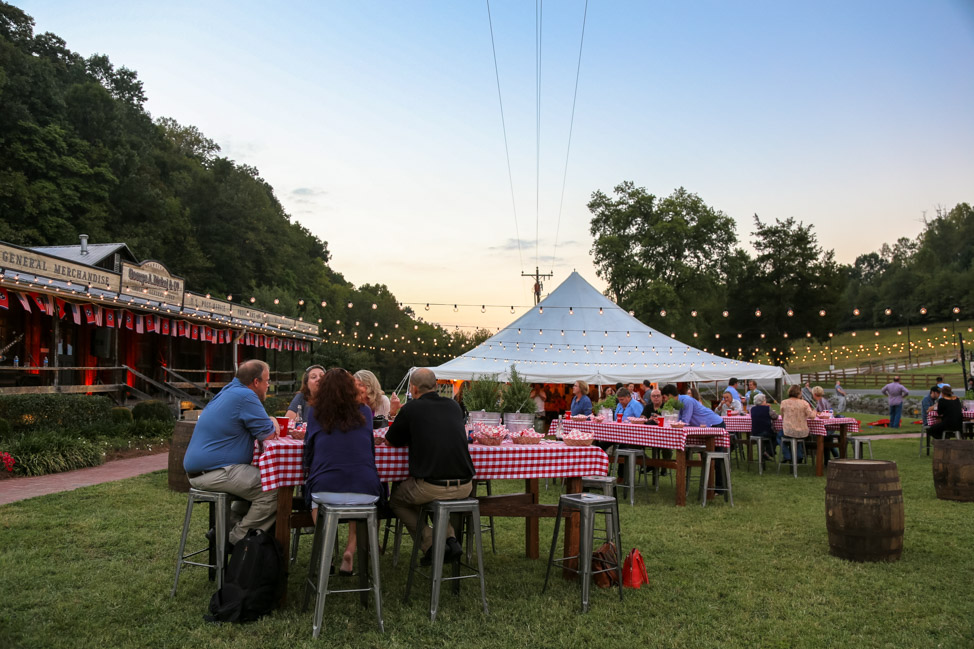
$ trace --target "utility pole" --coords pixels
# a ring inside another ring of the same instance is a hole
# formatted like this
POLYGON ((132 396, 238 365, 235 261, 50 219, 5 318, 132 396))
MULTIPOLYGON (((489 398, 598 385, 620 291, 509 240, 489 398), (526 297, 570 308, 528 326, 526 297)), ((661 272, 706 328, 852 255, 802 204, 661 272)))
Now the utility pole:
POLYGON ((536 265, 535 273, 526 273, 522 271, 521 276, 524 277, 533 277, 535 281, 533 289, 535 304, 536 306, 540 301, 541 297, 541 293, 543 286, 541 282, 541 278, 552 278, 553 274, 540 274, 538 267, 536 265))

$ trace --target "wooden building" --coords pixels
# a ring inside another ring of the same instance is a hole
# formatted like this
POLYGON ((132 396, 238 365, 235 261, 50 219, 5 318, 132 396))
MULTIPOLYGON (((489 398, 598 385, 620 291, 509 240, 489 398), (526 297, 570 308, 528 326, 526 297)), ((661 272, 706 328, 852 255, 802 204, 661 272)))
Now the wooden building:
POLYGON ((172 275, 162 263, 152 260, 138 261, 124 243, 90 244, 82 234, 79 245, 25 248, 0 241, 0 394, 57 392, 108 393, 121 402, 128 398, 166 398, 199 406, 211 388, 221 387, 231 380, 238 363, 253 357, 268 361, 280 384, 294 384, 296 358, 320 342, 317 325, 187 290, 182 278, 172 275))

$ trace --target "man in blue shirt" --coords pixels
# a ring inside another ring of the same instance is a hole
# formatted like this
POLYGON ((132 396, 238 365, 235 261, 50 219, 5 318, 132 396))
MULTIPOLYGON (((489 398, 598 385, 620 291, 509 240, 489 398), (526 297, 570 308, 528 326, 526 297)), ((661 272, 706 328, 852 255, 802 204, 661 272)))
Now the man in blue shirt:
POLYGON ((729 392, 732 396, 732 401, 737 402, 742 402, 742 400, 739 391, 737 390, 738 378, 730 378, 728 382, 727 388, 725 388, 724 392, 729 392))
POLYGON ((665 399, 677 399, 680 410, 679 420, 689 426, 694 427, 725 427, 722 417, 688 395, 679 395, 676 386, 668 383, 661 391, 665 399))
POLYGON ((639 417, 642 415, 643 408, 641 404, 633 398, 631 392, 626 388, 620 388, 616 394, 618 402, 615 411, 617 420, 620 413, 624 421, 626 418, 639 417))
POLYGON ((276 419, 268 416, 262 405, 269 386, 269 366, 261 360, 250 360, 240 365, 232 382, 226 386, 213 398, 200 415, 184 457, 184 467, 193 488, 227 493, 244 500, 235 500, 231 507, 232 528, 229 533, 229 543, 234 546, 252 529, 268 530, 275 521, 277 504, 277 490, 262 491, 259 469, 252 465, 255 440, 274 439, 280 431, 276 419))

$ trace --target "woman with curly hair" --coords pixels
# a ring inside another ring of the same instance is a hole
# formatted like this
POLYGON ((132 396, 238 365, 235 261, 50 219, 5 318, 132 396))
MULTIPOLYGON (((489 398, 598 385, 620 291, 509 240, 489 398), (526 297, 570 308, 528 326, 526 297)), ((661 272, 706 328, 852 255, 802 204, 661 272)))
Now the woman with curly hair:
MULTIPOLYGON (((344 369, 336 368, 327 371, 312 394, 308 414, 308 426, 304 451, 304 464, 308 475, 305 486, 305 497, 310 505, 312 493, 323 492, 356 493, 380 496, 384 493, 375 464, 371 408, 359 402, 359 391, 353 376, 344 369)), ((342 560, 340 574, 351 575, 356 541, 355 526, 350 524, 348 542, 342 560)))
POLYGON ((325 368, 320 365, 312 365, 306 369, 302 379, 300 389, 293 398, 286 412, 286 416, 292 420, 296 419, 298 415, 298 409, 301 408, 303 419, 309 419, 307 412, 311 396, 317 389, 319 383, 325 372, 325 368))

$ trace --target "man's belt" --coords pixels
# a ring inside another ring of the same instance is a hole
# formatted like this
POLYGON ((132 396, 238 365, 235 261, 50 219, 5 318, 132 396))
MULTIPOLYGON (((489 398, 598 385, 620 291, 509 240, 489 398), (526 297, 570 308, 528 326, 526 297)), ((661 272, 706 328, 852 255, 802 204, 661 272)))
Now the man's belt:
POLYGON ((202 471, 204 472, 187 473, 187 477, 190 479, 195 479, 200 477, 204 475, 208 471, 202 471))
POLYGON ((471 479, 442 479, 424 478, 424 481, 429 484, 442 487, 462 486, 470 483, 471 479))

